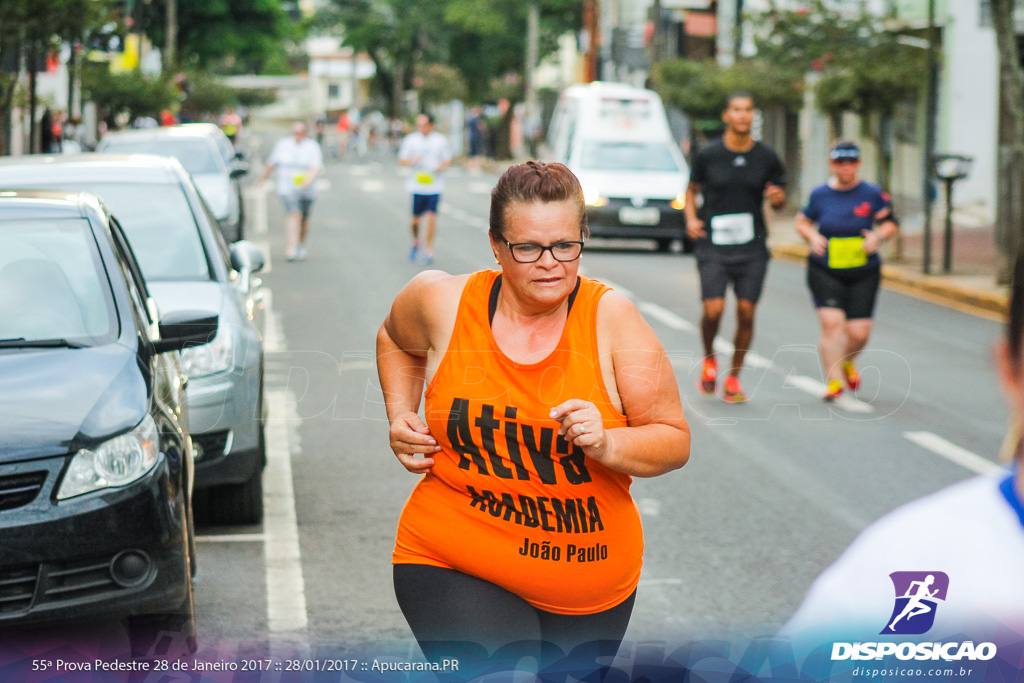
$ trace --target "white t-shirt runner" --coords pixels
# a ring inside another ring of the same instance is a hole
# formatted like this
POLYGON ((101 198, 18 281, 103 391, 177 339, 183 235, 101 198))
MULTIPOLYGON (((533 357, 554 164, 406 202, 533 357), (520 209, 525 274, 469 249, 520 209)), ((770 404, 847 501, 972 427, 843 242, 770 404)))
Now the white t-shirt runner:
POLYGON ((405 190, 411 194, 428 195, 441 194, 445 188, 442 175, 437 173, 437 169, 452 158, 446 137, 434 130, 426 137, 417 130, 405 137, 399 151, 399 159, 403 161, 419 158, 417 162, 411 166, 412 172, 406 181, 405 190))
POLYGON ((276 143, 268 160, 277 170, 277 193, 285 196, 295 194, 314 199, 316 195, 315 183, 307 188, 303 188, 306 176, 310 171, 323 168, 323 159, 320 147, 313 139, 305 138, 298 144, 292 136, 280 140, 276 143))

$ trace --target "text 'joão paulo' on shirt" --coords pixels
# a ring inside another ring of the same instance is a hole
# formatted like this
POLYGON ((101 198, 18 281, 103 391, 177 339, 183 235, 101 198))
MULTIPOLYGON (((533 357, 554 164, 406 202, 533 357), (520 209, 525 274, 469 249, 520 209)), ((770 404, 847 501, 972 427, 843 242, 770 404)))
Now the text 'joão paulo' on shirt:
POLYGON ((626 417, 615 408, 605 387, 598 358, 595 311, 607 287, 582 276, 572 297, 564 331, 554 351, 545 360, 529 364, 517 363, 502 353, 491 332, 489 311, 498 272, 482 271, 470 276, 461 298, 450 345, 425 393, 425 420, 442 450, 434 455, 435 464, 413 490, 402 513, 392 562, 447 567, 489 581, 517 594, 537 608, 561 614, 592 614, 612 608, 633 594, 639 580, 643 549, 641 519, 629 492, 632 477, 603 467, 558 435, 559 423, 550 417, 550 409, 573 397, 593 402, 601 412, 605 429, 627 426, 626 417))
POLYGON ((731 151, 722 141, 717 141, 700 150, 694 160, 689 181, 699 185, 703 202, 697 212, 698 218, 704 222, 707 238, 699 239, 695 246, 698 250, 710 248, 736 253, 767 253, 767 229, 763 213, 764 193, 768 182, 781 187, 786 185, 787 180, 783 164, 773 149, 759 142, 744 152, 731 151))
POLYGON ((880 266, 881 260, 877 252, 869 255, 863 251, 863 231, 873 229, 877 214, 884 209, 889 209, 888 219, 895 220, 889 195, 873 184, 862 181, 858 185, 846 190, 837 190, 826 184, 818 186, 811 192, 807 205, 802 210, 803 215, 817 224, 820 234, 829 240, 829 246, 825 255, 817 255, 812 252, 809 258, 820 265, 835 269, 848 269, 880 266))

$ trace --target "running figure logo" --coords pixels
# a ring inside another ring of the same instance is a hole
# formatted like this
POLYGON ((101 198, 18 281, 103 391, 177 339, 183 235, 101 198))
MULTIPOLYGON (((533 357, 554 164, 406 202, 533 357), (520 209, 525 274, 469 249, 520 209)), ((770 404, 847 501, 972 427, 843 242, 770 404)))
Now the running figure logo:
POLYGON ((880 633, 886 634, 919 635, 928 631, 934 623, 938 601, 945 601, 949 583, 949 578, 944 572, 895 572, 890 575, 896 594, 894 607, 886 626, 880 633))

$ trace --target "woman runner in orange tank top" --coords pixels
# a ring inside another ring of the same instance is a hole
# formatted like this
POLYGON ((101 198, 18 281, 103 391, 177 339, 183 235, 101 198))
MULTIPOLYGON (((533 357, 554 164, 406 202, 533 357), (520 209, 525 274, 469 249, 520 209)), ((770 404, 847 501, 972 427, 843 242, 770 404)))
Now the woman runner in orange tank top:
POLYGON ((454 276, 431 270, 416 276, 398 295, 377 337, 378 370, 387 406, 391 448, 408 471, 424 475, 411 494, 402 513, 393 557, 396 596, 426 657, 518 661, 526 654, 540 659, 541 650, 590 657, 614 653, 626 629, 641 569, 643 540, 639 515, 628 490, 633 476, 652 477, 680 467, 688 460, 690 439, 672 368, 658 339, 628 299, 577 273, 583 241, 589 234, 581 187, 565 165, 532 162, 508 168, 491 194, 490 243, 501 270, 454 276), (426 381, 425 422, 417 413, 426 381))

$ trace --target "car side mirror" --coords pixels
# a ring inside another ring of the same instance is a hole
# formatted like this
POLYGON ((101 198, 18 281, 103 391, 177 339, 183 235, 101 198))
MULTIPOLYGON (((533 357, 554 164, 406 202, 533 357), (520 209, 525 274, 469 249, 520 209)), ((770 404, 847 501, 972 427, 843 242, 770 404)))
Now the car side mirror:
POLYGON ((247 161, 247 156, 245 152, 240 150, 236 150, 233 158, 237 160, 243 161, 247 161))
POLYGON ((165 353, 171 351, 180 351, 193 346, 197 346, 209 343, 216 335, 218 327, 218 316, 201 311, 177 311, 167 315, 159 322, 160 339, 153 342, 153 346, 156 353, 165 353))
POLYGON ((232 268, 240 273, 248 273, 257 272, 263 269, 265 265, 265 258, 263 252, 257 245, 250 241, 246 240, 241 240, 232 244, 230 248, 230 257, 232 268))

